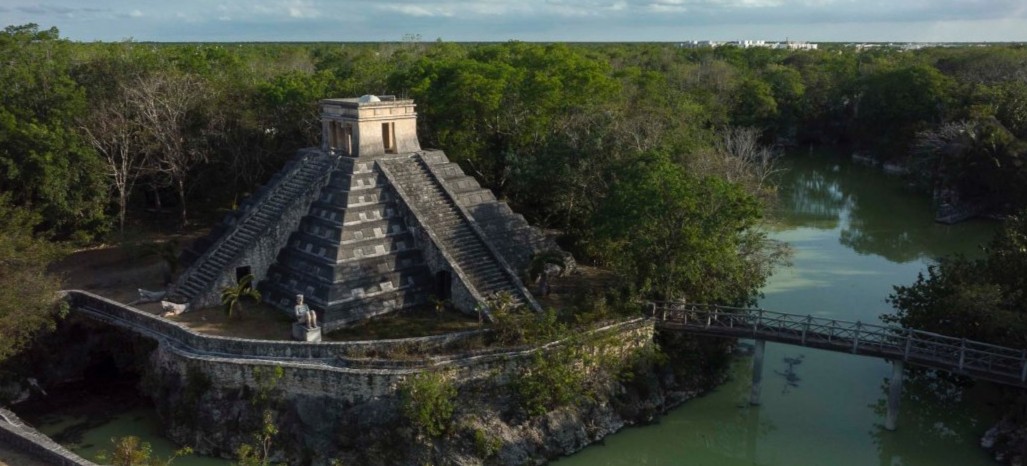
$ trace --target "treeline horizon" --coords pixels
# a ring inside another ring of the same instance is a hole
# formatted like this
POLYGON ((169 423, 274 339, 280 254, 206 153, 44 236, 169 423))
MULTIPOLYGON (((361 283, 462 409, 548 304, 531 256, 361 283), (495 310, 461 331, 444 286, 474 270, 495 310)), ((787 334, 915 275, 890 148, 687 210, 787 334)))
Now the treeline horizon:
POLYGON ((910 168, 909 182, 950 202, 983 205, 996 214, 1017 212, 1027 200, 1027 46, 939 47, 907 51, 885 47, 859 51, 841 48, 797 51, 740 47, 684 48, 675 44, 461 43, 416 41, 352 44, 178 44, 123 42, 78 43, 61 38, 59 31, 30 24, 5 28, 0 40, 0 186, 8 209, 23 209, 38 219, 33 230, 47 238, 83 244, 116 237, 128 225, 150 226, 173 217, 177 228, 187 227, 196 210, 206 215, 227 211, 273 175, 300 148, 320 145, 319 99, 377 94, 415 99, 422 147, 438 148, 536 225, 561 231, 565 246, 585 261, 620 270, 638 291, 669 298, 682 294, 727 303, 750 302, 780 256, 759 228, 773 196, 773 158, 784 149, 819 145, 838 146, 910 168))

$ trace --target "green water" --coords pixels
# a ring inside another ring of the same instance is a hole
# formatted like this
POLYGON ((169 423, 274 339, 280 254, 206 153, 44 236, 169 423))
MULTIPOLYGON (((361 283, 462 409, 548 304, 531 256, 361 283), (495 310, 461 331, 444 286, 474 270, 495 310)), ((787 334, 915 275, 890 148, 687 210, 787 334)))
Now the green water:
MULTIPOLYGON (((134 382, 124 381, 115 384, 82 383, 42 400, 37 401, 35 406, 28 406, 19 415, 41 432, 82 457, 94 461, 100 451, 113 452, 112 439, 135 435, 151 446, 152 455, 164 459, 170 458, 178 447, 163 437, 163 432, 157 412, 137 393, 134 382)), ((226 466, 231 463, 224 460, 194 455, 174 459, 174 466, 226 466)))
MULTIPOLYGON (((803 466, 884 466, 995 465, 976 443, 997 415, 986 403, 989 387, 978 386, 964 393, 938 393, 926 386, 907 383, 896 432, 884 431, 884 379, 890 376, 890 365, 882 360, 777 344, 767 342, 760 407, 747 406, 751 360, 741 357, 732 368, 730 381, 707 396, 690 401, 661 418, 658 425, 627 429, 611 436, 604 442, 558 462, 560 466, 586 465, 803 466), (784 359, 795 358, 800 363, 789 365, 784 359)), ((781 180, 780 225, 772 237, 789 242, 795 249, 794 266, 779 271, 766 286, 760 305, 769 310, 878 323, 878 315, 892 311, 885 300, 895 284, 910 284, 934 257, 952 253, 975 254, 996 228, 991 222, 970 222, 950 227, 933 223, 929 199, 907 192, 898 180, 834 157, 822 155, 789 157, 781 180)))
MULTIPOLYGON (((116 413, 100 423, 95 422, 95 418, 89 418, 74 416, 62 416, 38 427, 42 433, 59 438, 70 431, 78 431, 82 425, 89 425, 72 439, 62 439, 62 444, 84 458, 94 460, 101 450, 112 452, 111 439, 129 436, 137 436, 151 445, 152 454, 163 459, 169 458, 177 447, 171 442, 163 438, 160 423, 156 413, 152 408, 138 407, 125 411, 116 413)), ((174 466, 228 466, 230 461, 194 455, 174 459, 174 466)))

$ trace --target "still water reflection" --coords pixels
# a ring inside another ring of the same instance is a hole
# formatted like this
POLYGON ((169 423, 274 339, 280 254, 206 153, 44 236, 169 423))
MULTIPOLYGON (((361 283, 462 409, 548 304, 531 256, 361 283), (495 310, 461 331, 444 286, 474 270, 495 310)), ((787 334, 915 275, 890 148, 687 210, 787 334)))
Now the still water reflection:
MULTIPOLYGON (((654 465, 881 466, 994 465, 977 446, 978 437, 996 417, 985 401, 989 387, 978 386, 964 393, 938 393, 922 386, 907 383, 897 432, 884 431, 884 382, 891 368, 884 360, 767 343, 761 407, 750 407, 746 403, 750 381, 749 360, 741 359, 731 368, 731 381, 705 397, 691 401, 662 418, 658 425, 628 429, 557 464, 564 465, 654 465)), ((780 222, 771 236, 790 243, 796 251, 793 267, 779 271, 763 290, 762 307, 779 311, 877 323, 879 315, 892 311, 885 301, 894 284, 910 284, 935 256, 956 253, 974 255, 996 227, 984 221, 944 227, 933 222, 929 199, 907 192, 900 181, 828 154, 795 155, 786 160, 787 172, 781 177, 780 222)))

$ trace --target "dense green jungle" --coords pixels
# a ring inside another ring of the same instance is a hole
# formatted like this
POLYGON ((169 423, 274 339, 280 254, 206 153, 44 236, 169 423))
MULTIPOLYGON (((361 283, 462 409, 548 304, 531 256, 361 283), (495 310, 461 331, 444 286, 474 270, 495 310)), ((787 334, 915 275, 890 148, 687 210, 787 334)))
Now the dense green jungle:
POLYGON ((840 44, 823 44, 819 50, 795 51, 735 47, 685 48, 670 43, 464 43, 405 41, 389 43, 80 43, 62 39, 58 30, 30 24, 6 27, 0 34, 0 327, 0 360, 10 357, 63 313, 51 298, 61 284, 45 267, 67 251, 155 232, 183 231, 208 226, 275 173, 298 149, 320 144, 319 98, 390 94, 416 100, 421 146, 440 149, 534 224, 560 233, 562 245, 583 263, 607 268, 624 278, 620 295, 741 305, 753 303, 774 267, 787 261, 787 248, 766 236, 775 199, 775 159, 784 152, 829 145, 901 172, 912 196, 934 197, 938 205, 972 206, 979 214, 1007 220, 982 259, 944 258, 911 286, 896 288, 894 323, 1021 348, 1027 345, 1027 218, 1017 215, 1027 204, 1027 48, 1022 45, 859 49, 840 44))

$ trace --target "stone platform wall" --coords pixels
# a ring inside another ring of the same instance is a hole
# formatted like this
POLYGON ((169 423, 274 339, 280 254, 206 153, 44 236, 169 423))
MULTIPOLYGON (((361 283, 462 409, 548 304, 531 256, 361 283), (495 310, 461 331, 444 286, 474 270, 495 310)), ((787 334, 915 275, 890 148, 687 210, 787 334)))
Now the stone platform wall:
MULTIPOLYGON (((68 290, 67 295, 74 313, 122 327, 158 342, 159 359, 165 368, 184 376, 190 367, 208 375, 216 387, 254 386, 254 372, 277 366, 283 367, 285 376, 281 388, 287 393, 329 396, 353 403, 394 394, 399 382, 413 374, 427 370, 450 370, 459 383, 491 376, 513 373, 529 360, 529 356, 562 343, 556 342, 542 347, 520 348, 502 348, 460 352, 453 349, 480 332, 468 332, 431 337, 368 341, 316 343, 240 339, 199 334, 179 324, 86 292, 68 290), (395 358, 383 357, 392 354, 403 354, 407 356, 395 358)), ((639 318, 594 329, 595 334, 619 335, 624 346, 640 346, 652 340, 653 325, 651 320, 639 318)))
POLYGON ((482 333, 481 331, 470 331, 427 337, 380 340, 311 343, 294 341, 257 340, 199 334, 185 326, 100 296, 77 290, 70 290, 65 292, 72 309, 94 319, 125 327, 146 337, 168 342, 191 353, 207 354, 231 358, 285 360, 292 359, 315 360, 331 360, 333 365, 344 366, 393 367, 393 362, 374 357, 397 353, 408 353, 415 350, 430 354, 437 353, 458 346, 482 333))

